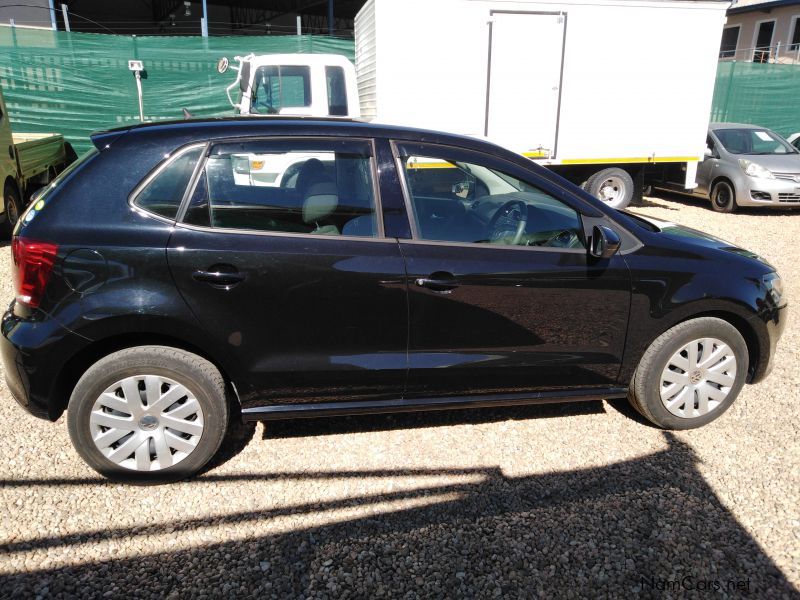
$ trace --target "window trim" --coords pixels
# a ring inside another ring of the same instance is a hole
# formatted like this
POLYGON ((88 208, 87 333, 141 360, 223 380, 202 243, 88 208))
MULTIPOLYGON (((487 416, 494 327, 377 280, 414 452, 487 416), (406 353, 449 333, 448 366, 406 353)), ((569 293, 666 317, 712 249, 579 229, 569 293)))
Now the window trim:
POLYGON ((175 224, 182 215, 189 190, 193 190, 198 173, 198 166, 205 163, 209 142, 192 142, 166 154, 164 160, 157 165, 133 190, 129 195, 128 200, 129 206, 136 211, 170 224, 175 224), (190 177, 189 181, 179 202, 175 218, 170 219, 136 204, 136 200, 143 190, 168 167, 183 155, 195 149, 203 149, 190 177))
MULTIPOLYGON (((393 140, 391 142, 392 152, 401 185, 406 211, 409 221, 412 238, 399 240, 402 243, 411 243, 419 245, 428 245, 471 248, 477 249, 519 250, 566 253, 587 255, 587 248, 563 248, 539 246, 529 246, 498 244, 483 244, 437 240, 427 240, 420 237, 406 177, 405 169, 398 146, 404 144, 435 148, 450 148, 472 154, 478 157, 487 155, 467 149, 439 144, 405 140, 393 140)), ((576 213, 583 229, 585 232, 584 214, 569 203, 563 203, 560 198, 553 197, 554 200, 561 202, 576 213)), ((528 183, 540 189, 548 195, 553 196, 551 192, 541 186, 528 183)), ((582 240, 585 244, 587 240, 582 240)))
POLYGON ((773 50, 772 51, 775 39, 777 27, 777 20, 773 18, 771 19, 765 19, 757 21, 754 26, 754 31, 753 40, 751 46, 753 53, 751 58, 751 62, 755 62, 755 55, 759 48, 763 48, 765 46, 757 47, 757 41, 760 31, 761 25, 766 23, 773 22, 773 27, 770 42, 767 48, 769 52, 769 58, 775 58, 772 54, 773 50))
POLYGON ((395 238, 386 238, 385 232, 377 166, 375 139, 346 136, 290 136, 283 135, 279 136, 240 137, 236 138, 228 137, 210 140, 204 144, 206 148, 204 154, 198 162, 198 168, 193 175, 182 202, 175 225, 189 229, 206 232, 305 238, 310 239, 342 239, 350 241, 387 241, 396 242, 395 238), (377 228, 376 236, 368 237, 364 236, 334 235, 329 236, 309 233, 291 232, 266 231, 251 229, 217 228, 210 226, 201 226, 183 222, 201 175, 205 169, 212 146, 229 143, 242 143, 286 141, 343 141, 362 142, 368 144, 371 150, 370 161, 370 171, 373 189, 374 208, 377 228))
POLYGON ((791 23, 792 25, 789 29, 787 43, 787 52, 797 52, 800 48, 800 39, 796 45, 792 41, 795 35, 796 34, 800 33, 800 14, 795 14, 797 15, 793 15, 791 23), (792 46, 797 46, 793 49, 792 46))
POLYGON ((722 47, 720 45, 719 54, 719 58, 731 58, 735 59, 738 52, 739 44, 741 37, 742 27, 741 23, 733 25, 728 25, 723 28, 723 32, 722 39, 724 39, 724 34, 726 30, 734 29, 738 30, 736 37, 736 42, 732 51, 728 50, 723 51, 722 47), (732 52, 732 55, 723 55, 723 52, 732 52))

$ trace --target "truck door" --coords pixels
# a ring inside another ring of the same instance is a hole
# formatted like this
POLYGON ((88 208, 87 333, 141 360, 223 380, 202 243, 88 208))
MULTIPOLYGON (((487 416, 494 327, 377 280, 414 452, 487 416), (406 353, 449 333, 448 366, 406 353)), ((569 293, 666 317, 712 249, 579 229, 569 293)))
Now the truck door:
POLYGON ((489 65, 485 133, 492 141, 531 156, 555 156, 560 99, 566 15, 562 13, 535 13, 492 11, 489 32, 489 65))

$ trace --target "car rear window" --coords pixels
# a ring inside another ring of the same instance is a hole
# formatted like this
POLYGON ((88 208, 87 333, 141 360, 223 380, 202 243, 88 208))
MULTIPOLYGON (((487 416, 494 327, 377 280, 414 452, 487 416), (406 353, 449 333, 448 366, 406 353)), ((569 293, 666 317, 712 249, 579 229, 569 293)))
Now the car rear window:
POLYGON ((171 220, 175 218, 198 161, 203 153, 204 146, 193 146, 177 153, 166 161, 156 170, 154 175, 150 175, 134 198, 134 204, 140 208, 171 220))

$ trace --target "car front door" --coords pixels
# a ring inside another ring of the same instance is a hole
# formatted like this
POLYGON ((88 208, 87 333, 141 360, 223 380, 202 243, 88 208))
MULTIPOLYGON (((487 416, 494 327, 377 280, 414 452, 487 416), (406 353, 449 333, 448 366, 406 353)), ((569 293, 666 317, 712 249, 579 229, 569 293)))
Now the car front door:
POLYGON ((407 305, 403 261, 396 240, 383 237, 372 141, 351 139, 301 139, 297 138, 212 144, 196 178, 189 202, 168 246, 169 264, 180 292, 218 348, 223 348, 244 409, 258 412, 273 404, 331 402, 401 397, 406 373, 407 305))
POLYGON ((621 362, 629 314, 630 277, 622 255, 600 260, 588 257, 582 216, 564 200, 565 192, 517 165, 483 154, 427 144, 395 143, 396 165, 402 176, 414 238, 400 241, 408 276, 410 320, 408 398, 459 395, 529 394, 535 391, 614 386, 621 362))

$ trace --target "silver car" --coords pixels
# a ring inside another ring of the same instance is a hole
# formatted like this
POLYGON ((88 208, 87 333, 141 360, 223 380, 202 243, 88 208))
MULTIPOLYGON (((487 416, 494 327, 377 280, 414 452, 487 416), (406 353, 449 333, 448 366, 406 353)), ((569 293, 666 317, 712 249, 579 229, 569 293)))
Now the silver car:
POLYGON ((693 194, 711 198, 713 209, 720 212, 734 212, 738 206, 755 207, 759 206, 776 207, 800 207, 800 152, 779 135, 765 128, 751 125, 728 123, 710 123, 705 158, 698 165, 696 181, 698 185, 693 194))

